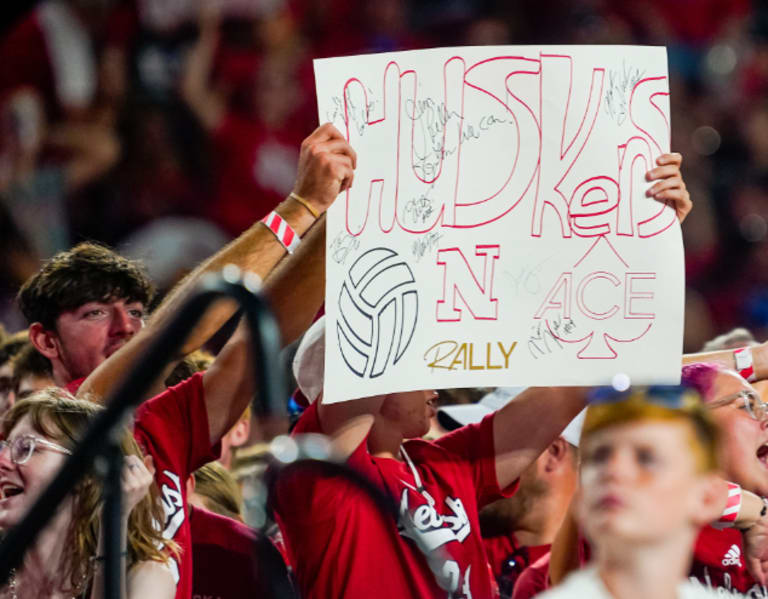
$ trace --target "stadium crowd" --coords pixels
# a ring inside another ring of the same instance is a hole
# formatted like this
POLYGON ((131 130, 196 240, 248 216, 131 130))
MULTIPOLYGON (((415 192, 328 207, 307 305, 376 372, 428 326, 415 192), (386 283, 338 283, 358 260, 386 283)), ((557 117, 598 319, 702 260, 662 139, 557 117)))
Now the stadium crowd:
MULTIPOLYGON (((257 392, 248 329, 230 304, 217 305, 188 335, 123 432, 122 595, 131 599, 269 596, 271 579, 285 580, 300 597, 526 598, 531 597, 768 597, 768 341, 768 268, 768 201, 765 180, 768 163, 768 13, 744 0, 626 3, 607 0, 498 2, 381 0, 362 5, 348 0, 177 0, 43 0, 31 5, 1 33, 0 52, 0 531, 17 524, 103 409, 101 405, 206 275, 231 264, 260 278, 293 361, 293 435, 323 433, 336 456, 393 505, 390 514, 357 482, 303 462, 282 469, 270 491, 269 514, 253 509, 271 440, 249 404, 257 392), (358 155, 335 127, 317 123, 311 58, 437 46, 511 43, 657 43, 669 47, 674 153, 662 155, 646 177, 655 183, 647 201, 667 200, 676 209, 686 243, 687 295, 682 385, 621 389, 550 387, 406 392, 336 403, 323 402, 325 211, 353 182, 358 155), (255 559, 254 545, 266 539, 272 559, 255 559)), ((67 497, 0 592, 1 597, 102 597, 104 546, 100 479, 90 473, 67 497)))

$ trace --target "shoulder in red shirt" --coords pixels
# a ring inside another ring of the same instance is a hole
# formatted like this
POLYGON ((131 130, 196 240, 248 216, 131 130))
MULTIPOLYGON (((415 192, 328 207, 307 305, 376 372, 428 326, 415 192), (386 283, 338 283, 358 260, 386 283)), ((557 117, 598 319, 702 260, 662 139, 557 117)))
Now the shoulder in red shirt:
MULTIPOLYGON (((364 441, 347 462, 387 493, 399 506, 399 520, 378 511, 369 498, 351 482, 305 470, 287 471, 277 484, 275 510, 303 597, 420 597, 492 597, 496 594, 479 531, 478 512, 480 506, 516 490, 516 483, 504 490, 499 489, 495 473, 492 416, 480 423, 464 427, 434 442, 409 440, 403 445, 413 466, 396 460, 371 456, 364 441)), ((303 414, 293 434, 321 431, 315 403, 303 414)))

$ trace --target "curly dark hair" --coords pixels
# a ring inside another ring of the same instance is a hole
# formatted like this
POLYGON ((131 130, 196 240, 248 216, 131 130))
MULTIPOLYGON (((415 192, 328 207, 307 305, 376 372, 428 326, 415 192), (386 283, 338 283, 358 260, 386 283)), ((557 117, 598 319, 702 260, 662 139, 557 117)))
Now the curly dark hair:
POLYGON ((39 271, 24 283, 18 294, 19 306, 29 323, 40 322, 46 329, 54 330, 57 317, 63 312, 71 310, 91 301, 110 301, 116 299, 123 299, 130 302, 140 302, 147 307, 154 294, 154 287, 139 263, 125 258, 105 246, 90 242, 84 242, 47 260, 39 271))

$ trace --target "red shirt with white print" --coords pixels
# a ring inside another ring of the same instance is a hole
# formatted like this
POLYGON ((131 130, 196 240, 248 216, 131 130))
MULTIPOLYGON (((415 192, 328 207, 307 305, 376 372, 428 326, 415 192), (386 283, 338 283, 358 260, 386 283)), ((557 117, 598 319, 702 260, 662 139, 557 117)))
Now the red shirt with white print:
MULTIPOLYGON (((394 499, 398 507, 399 519, 379 511, 366 494, 348 480, 304 468, 284 472, 277 485, 275 496, 275 514, 285 539, 286 547, 303 598, 361 598, 464 598, 485 599, 498 596, 483 546, 478 519, 479 508, 503 496, 510 496, 517 488, 517 481, 503 491, 496 480, 493 435, 493 415, 476 424, 465 426, 433 442, 411 440, 404 443, 404 461, 370 456, 365 440, 348 459, 348 463, 394 499)), ((315 402, 303 413, 293 433, 322 432, 315 402)))
POLYGON ((176 583, 176 599, 189 599, 192 595, 193 556, 186 489, 186 481, 194 471, 205 464, 218 458, 220 451, 220 442, 211 447, 209 429, 202 382, 202 373, 198 373, 141 404, 135 413, 134 436, 145 453, 153 457, 155 470, 155 480, 158 486, 165 515, 163 534, 165 538, 174 540, 180 546, 180 555, 172 561, 171 565, 176 583))
POLYGON ((741 534, 739 530, 732 528, 720 530, 708 526, 703 529, 696 542, 694 552, 694 557, 690 574, 691 579, 697 580, 708 588, 717 589, 719 596, 727 597, 731 596, 738 597, 744 595, 748 597, 761 598, 768 597, 768 590, 753 579, 746 568, 741 534))

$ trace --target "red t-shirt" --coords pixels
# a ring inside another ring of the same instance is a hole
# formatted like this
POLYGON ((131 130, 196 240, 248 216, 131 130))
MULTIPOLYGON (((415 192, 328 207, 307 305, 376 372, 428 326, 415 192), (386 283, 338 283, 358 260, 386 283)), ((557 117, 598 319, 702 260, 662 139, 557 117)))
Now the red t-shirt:
POLYGON ((741 534, 739 530, 732 528, 720 530, 708 526, 703 529, 696 541, 690 577, 698 580, 707 587, 721 590, 717 592, 724 596, 729 596, 726 590, 736 596, 740 594, 745 594, 749 597, 768 597, 768 589, 755 582, 746 568, 741 534))
POLYGON ((211 446, 201 373, 198 373, 141 404, 135 413, 134 436, 145 453, 152 455, 156 471, 155 476, 165 513, 164 538, 173 539, 179 546, 182 554, 171 563, 177 585, 176 599, 189 599, 192 594, 192 542, 187 508, 186 481, 193 471, 205 464, 218 458, 221 444, 211 446))
POLYGON ((266 592, 257 573, 255 554, 256 532, 241 522, 194 506, 189 506, 189 513, 194 567, 193 578, 193 598, 237 599, 262 595, 266 592))
MULTIPOLYGON (((348 465, 359 471, 396 501, 401 515, 396 523, 392 515, 380 512, 363 491, 344 479, 301 470, 287 470, 278 483, 275 495, 275 514, 284 536, 290 563, 294 565, 297 582, 303 597, 361 598, 488 598, 497 596, 479 530, 478 513, 480 507, 516 491, 517 481, 502 491, 496 479, 492 415, 479 423, 463 427, 433 442, 411 440, 403 443, 423 485, 423 492, 418 491, 416 478, 408 465, 393 459, 372 457, 367 450, 367 441, 363 442, 348 459, 348 465)), ((316 402, 305 411, 293 433, 321 432, 316 402)))
POLYGON ((532 562, 520 575, 514 587, 512 595, 512 599, 530 599, 543 592, 549 587, 549 566, 551 553, 548 551, 538 559, 532 562))
POLYGON ((83 377, 76 379, 67 383, 64 387, 67 391, 73 395, 76 395, 83 382, 85 381, 87 377, 83 377))

